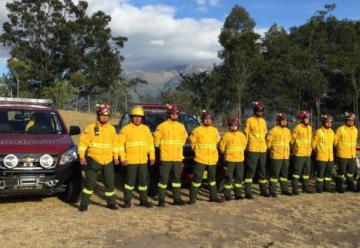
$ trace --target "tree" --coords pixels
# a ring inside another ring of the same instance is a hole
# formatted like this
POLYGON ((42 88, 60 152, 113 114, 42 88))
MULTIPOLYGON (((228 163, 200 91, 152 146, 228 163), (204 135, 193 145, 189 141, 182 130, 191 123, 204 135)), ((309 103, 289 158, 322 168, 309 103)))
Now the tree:
POLYGON ((63 109, 66 103, 75 99, 77 93, 77 89, 70 85, 68 81, 56 79, 54 85, 44 87, 42 90, 42 94, 40 94, 46 98, 54 99, 53 100, 57 108, 62 109, 63 109))
POLYGON ((252 76, 253 76, 261 62, 260 47, 258 40, 260 36, 254 32, 255 23, 243 7, 236 5, 226 19, 220 34, 219 37, 219 41, 223 49, 219 53, 219 57, 223 60, 223 64, 220 66, 218 75, 221 75, 222 91, 218 92, 219 94, 224 93, 221 97, 224 106, 229 109, 234 109, 235 114, 242 116, 242 105, 245 91, 249 84, 252 76))
POLYGON ((16 97, 20 97, 20 87, 21 83, 28 79, 30 76, 31 67, 26 63, 26 62, 15 59, 12 59, 8 61, 7 65, 15 79, 16 83, 16 97))
MULTIPOLYGON (((47 1, 39 0, 16 0, 5 4, 9 12, 8 21, 3 24, 3 31, 0 35, 0 42, 10 49, 10 54, 12 58, 26 63, 31 66, 31 75, 27 81, 35 95, 39 95, 44 87, 53 87, 58 76, 67 68, 73 72, 80 72, 92 82, 86 79, 86 84, 80 87, 80 96, 87 96, 95 94, 105 89, 115 81, 120 76, 122 56, 119 49, 123 47, 126 38, 120 36, 112 37, 111 30, 108 26, 111 18, 101 11, 96 12, 89 17, 86 13, 88 5, 86 1, 80 1, 76 4, 71 0, 51 0, 47 1)), ((77 80, 70 83, 76 82, 74 86, 79 87, 77 80)))
POLYGON ((190 110, 194 112, 199 112, 203 109, 209 110, 214 109, 215 105, 217 104, 216 95, 218 92, 216 91, 217 83, 213 80, 211 72, 205 71, 200 73, 192 74, 186 74, 180 73, 181 80, 179 85, 176 90, 184 95, 190 99, 186 107, 190 110))

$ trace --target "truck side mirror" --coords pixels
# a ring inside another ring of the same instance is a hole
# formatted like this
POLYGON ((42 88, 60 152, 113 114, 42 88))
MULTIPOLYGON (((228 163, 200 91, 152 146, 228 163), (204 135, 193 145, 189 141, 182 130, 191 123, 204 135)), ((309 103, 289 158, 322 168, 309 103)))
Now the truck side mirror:
POLYGON ((73 136, 71 135, 77 135, 81 133, 79 126, 70 126, 69 135, 73 136))

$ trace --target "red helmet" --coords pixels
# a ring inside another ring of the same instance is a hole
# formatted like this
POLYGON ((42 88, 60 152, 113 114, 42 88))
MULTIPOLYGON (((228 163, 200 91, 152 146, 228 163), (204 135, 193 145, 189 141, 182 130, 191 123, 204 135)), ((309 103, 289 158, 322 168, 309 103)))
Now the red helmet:
POLYGON ((276 115, 276 119, 279 123, 280 122, 284 120, 288 120, 288 118, 286 114, 284 113, 279 113, 276 115))
POLYGON ((206 118, 211 118, 212 120, 212 116, 210 112, 204 109, 202 111, 201 119, 204 120, 206 118))
POLYGON ((310 116, 311 116, 309 111, 305 110, 304 110, 300 112, 298 116, 299 119, 304 120, 306 118, 310 118, 310 116))
POLYGON ((355 114, 352 112, 345 112, 345 119, 348 120, 355 120, 355 114))
POLYGON ((254 107, 254 111, 256 112, 260 111, 264 111, 265 106, 264 105, 261 101, 257 101, 253 102, 254 107))
POLYGON ((111 112, 109 104, 106 102, 102 102, 104 103, 98 104, 96 106, 96 111, 97 115, 103 115, 110 116, 111 114, 111 112))
POLYGON ((228 121, 228 125, 231 126, 240 126, 240 119, 238 117, 235 116, 231 117, 232 118, 228 121))
POLYGON ((167 114, 178 114, 179 112, 179 111, 178 107, 176 103, 171 103, 173 104, 168 104, 166 105, 167 109, 167 114))
POLYGON ((333 117, 329 114, 324 114, 322 115, 321 116, 321 120, 323 123, 328 122, 332 122, 333 121, 333 117))

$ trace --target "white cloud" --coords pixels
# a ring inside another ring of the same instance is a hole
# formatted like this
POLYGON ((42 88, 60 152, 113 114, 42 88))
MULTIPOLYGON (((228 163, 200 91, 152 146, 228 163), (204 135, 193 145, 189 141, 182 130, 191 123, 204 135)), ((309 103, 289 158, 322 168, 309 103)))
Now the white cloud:
POLYGON ((114 35, 123 35, 128 37, 128 42, 125 43, 125 47, 122 52, 125 58, 124 64, 125 68, 147 69, 161 69, 179 65, 188 64, 211 65, 218 62, 217 52, 220 48, 218 41, 218 37, 222 25, 222 21, 215 19, 203 19, 183 18, 179 19, 175 18, 175 9, 165 5, 151 5, 140 7, 136 7, 127 2, 120 2, 113 0, 102 1, 92 0, 89 3, 89 9, 90 13, 99 9, 103 10, 113 18, 110 25, 114 35))
MULTIPOLYGON (((128 40, 121 52, 125 58, 123 65, 125 69, 146 69, 157 70, 171 67, 179 65, 187 65, 192 64, 209 66, 220 61, 217 56, 217 52, 221 49, 218 38, 223 22, 217 19, 175 18, 175 9, 166 5, 150 5, 139 7, 133 6, 129 0, 89 0, 89 5, 88 12, 90 14, 100 9, 112 17, 110 25, 114 36, 119 35, 128 37, 128 40)), ((6 57, 8 53, 0 47, 0 57, 6 57)), ((218 4, 219 0, 205 0, 209 4, 218 4)), ((1 17, 5 16, 3 8, 0 8, 1 17)), ((4 6, 6 1, 0 0, 0 6, 4 6)), ((196 0, 200 3, 204 0, 196 0)), ((266 30, 260 30, 263 34, 266 30)))
POLYGON ((214 7, 218 5, 220 1, 221 0, 193 0, 197 3, 196 4, 204 6, 204 5, 208 5, 212 7, 214 7))
POLYGON ((208 2, 210 6, 214 6, 213 7, 218 5, 220 1, 221 0, 209 0, 208 2))
POLYGON ((152 40, 151 39, 150 44, 156 46, 161 46, 165 45, 165 44, 164 40, 152 40))

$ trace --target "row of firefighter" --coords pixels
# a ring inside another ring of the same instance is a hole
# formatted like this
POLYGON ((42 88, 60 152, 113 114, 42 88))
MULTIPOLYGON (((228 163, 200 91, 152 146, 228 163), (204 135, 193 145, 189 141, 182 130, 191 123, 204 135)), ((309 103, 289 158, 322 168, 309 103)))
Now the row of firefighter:
POLYGON ((354 113, 346 112, 343 125, 334 132, 332 128, 333 117, 329 114, 322 115, 322 126, 313 134, 310 124, 310 113, 304 110, 298 115, 299 121, 291 133, 288 127, 288 119, 286 113, 278 113, 276 119, 278 124, 268 131, 263 117, 264 111, 264 104, 259 101, 254 104, 254 114, 248 118, 242 132, 239 118, 233 117, 229 120, 227 132, 221 137, 217 128, 212 125, 213 116, 204 110, 201 117, 201 125, 193 129, 189 137, 183 124, 178 121, 179 110, 176 104, 167 105, 168 119, 157 126, 153 136, 149 127, 143 124, 144 110, 141 105, 133 107, 130 113, 131 122, 122 128, 118 134, 113 126, 108 122, 111 114, 110 106, 105 102, 97 107, 97 122, 88 125, 81 135, 78 150, 81 165, 85 167, 85 179, 80 201, 80 211, 87 211, 99 172, 103 173, 107 208, 118 209, 115 196, 114 177, 114 165, 122 165, 125 169, 124 194, 124 208, 130 208, 134 189, 137 187, 140 197, 140 206, 149 207, 154 206, 148 199, 148 164, 155 165, 155 148, 160 151, 158 193, 158 207, 164 207, 166 190, 170 182, 173 192, 173 205, 185 205, 186 201, 181 198, 181 172, 183 156, 183 146, 188 138, 195 153, 192 180, 190 187, 188 204, 195 204, 205 171, 207 174, 210 202, 219 202, 232 199, 233 190, 235 199, 252 199, 252 184, 257 170, 259 178, 260 195, 267 197, 277 197, 277 184, 280 183, 280 192, 285 196, 299 195, 299 184, 302 183, 303 193, 313 193, 309 186, 311 166, 311 154, 315 150, 316 192, 320 193, 324 191, 344 193, 344 185, 349 190, 355 190, 354 176, 357 166, 356 150, 358 131, 354 123, 355 119, 354 113), (219 157, 218 149, 225 157, 224 198, 218 196, 216 181, 216 167, 219 157), (291 174, 289 175, 289 165, 290 151, 292 152, 291 174), (337 175, 333 176, 335 156, 337 163, 337 175), (332 188, 332 178, 336 179, 336 189, 332 188), (289 187, 289 176, 291 179, 291 191, 289 187), (270 159, 266 160, 269 152, 270 159))

